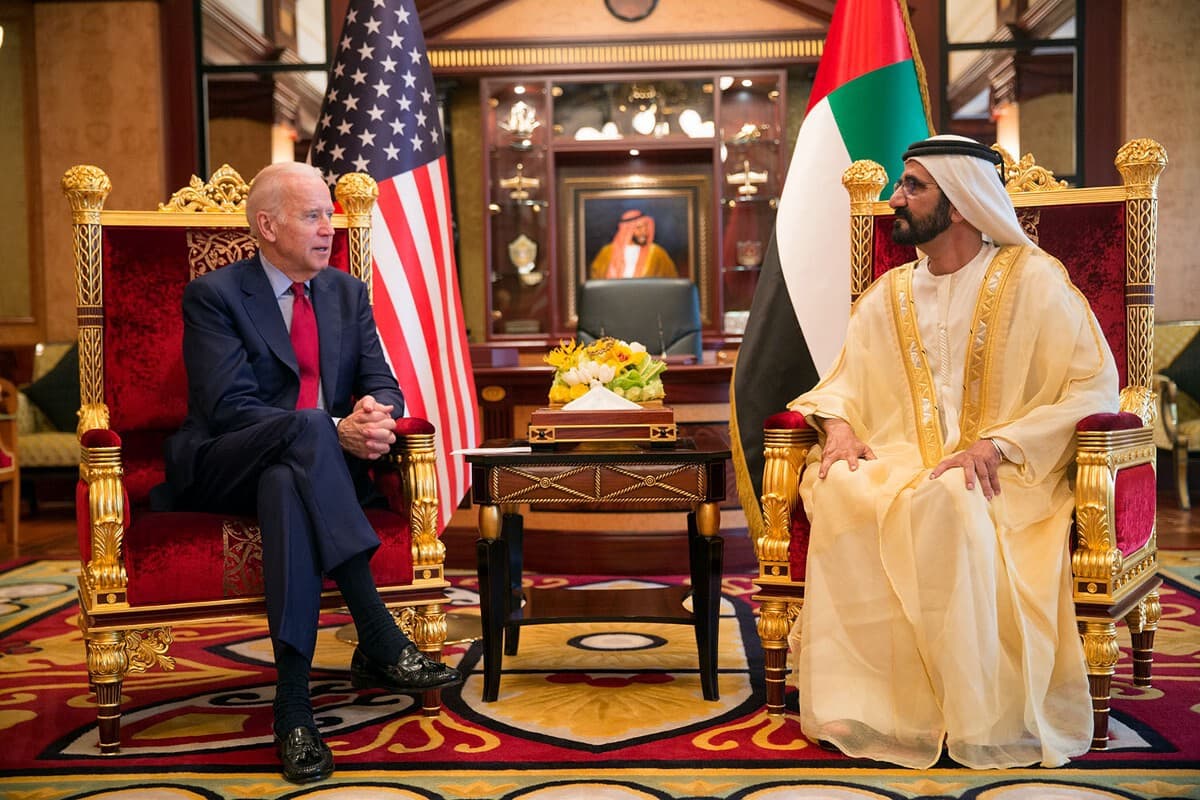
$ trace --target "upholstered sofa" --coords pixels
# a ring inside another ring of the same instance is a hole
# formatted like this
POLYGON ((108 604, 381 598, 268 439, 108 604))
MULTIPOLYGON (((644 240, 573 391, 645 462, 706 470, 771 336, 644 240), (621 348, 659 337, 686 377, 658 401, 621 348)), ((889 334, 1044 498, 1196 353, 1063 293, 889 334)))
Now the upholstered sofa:
POLYGON ((79 445, 76 432, 79 398, 78 345, 72 342, 39 343, 34 347, 32 381, 19 388, 17 414, 17 443, 18 459, 21 466, 21 493, 32 515, 38 511, 38 486, 40 479, 50 475, 70 475, 77 472, 79 461, 79 445))
POLYGON ((1173 477, 1180 509, 1190 509, 1188 480, 1189 455, 1200 453, 1200 321, 1157 323, 1155 330, 1154 363, 1154 381, 1159 400, 1159 413, 1155 423, 1154 440, 1157 447, 1170 452, 1173 469, 1173 477))

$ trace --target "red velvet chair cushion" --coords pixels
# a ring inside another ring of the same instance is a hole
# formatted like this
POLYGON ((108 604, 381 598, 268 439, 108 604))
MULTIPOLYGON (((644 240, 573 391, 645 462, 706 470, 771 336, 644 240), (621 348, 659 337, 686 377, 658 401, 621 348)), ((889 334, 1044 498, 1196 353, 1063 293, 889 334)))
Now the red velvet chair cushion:
MULTIPOLYGON (((128 600, 133 606, 215 600, 261 596, 263 589, 261 541, 253 518, 196 512, 136 512, 125 533, 126 570, 128 577, 128 600)), ((407 517, 385 509, 369 509, 367 515, 380 537, 381 545, 372 558, 370 566, 377 583, 380 587, 411 584, 413 578, 411 536, 407 517)), ((327 580, 326 588, 335 588, 327 580)))
POLYGON ((1127 430, 1135 430, 1143 427, 1144 423, 1138 415, 1127 412, 1120 412, 1116 413, 1099 413, 1090 415, 1079 422, 1076 427, 1077 431, 1086 432, 1097 432, 1127 430))
POLYGON ((795 411, 788 410, 771 415, 764 421, 764 429, 783 429, 787 430, 800 429, 805 429, 809 427, 808 423, 803 415, 795 411))

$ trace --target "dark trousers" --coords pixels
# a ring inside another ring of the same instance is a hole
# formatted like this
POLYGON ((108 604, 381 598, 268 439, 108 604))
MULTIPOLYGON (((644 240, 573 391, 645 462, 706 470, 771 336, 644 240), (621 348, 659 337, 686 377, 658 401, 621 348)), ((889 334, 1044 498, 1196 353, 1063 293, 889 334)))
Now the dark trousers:
POLYGON ((196 455, 195 479, 179 503, 194 510, 256 515, 262 534, 264 584, 272 640, 287 644, 311 659, 317 634, 322 576, 357 554, 374 552, 380 541, 361 508, 355 477, 365 475, 365 464, 343 454, 334 426, 327 412, 311 409, 281 413, 277 418, 208 440, 196 455))

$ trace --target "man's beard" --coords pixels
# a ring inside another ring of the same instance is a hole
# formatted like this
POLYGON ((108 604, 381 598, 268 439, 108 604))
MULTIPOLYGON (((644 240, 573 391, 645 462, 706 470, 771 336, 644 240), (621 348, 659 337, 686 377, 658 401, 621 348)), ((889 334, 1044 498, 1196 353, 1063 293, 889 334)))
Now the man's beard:
POLYGON ((897 244, 919 246, 932 240, 949 228, 952 223, 948 196, 941 194, 938 204, 932 212, 924 217, 914 218, 908 207, 896 209, 891 239, 897 244), (901 219, 908 224, 901 226, 901 219))

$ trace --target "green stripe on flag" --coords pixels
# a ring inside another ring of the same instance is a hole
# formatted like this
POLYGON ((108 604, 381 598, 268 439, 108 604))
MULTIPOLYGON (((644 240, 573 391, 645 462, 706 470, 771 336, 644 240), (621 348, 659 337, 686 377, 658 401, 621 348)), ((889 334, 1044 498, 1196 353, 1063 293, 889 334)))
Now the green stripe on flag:
POLYGON ((910 143, 930 136, 913 61, 909 59, 870 72, 833 91, 828 97, 835 121, 852 160, 871 159, 883 165, 889 174, 889 182, 897 180, 903 169, 901 155, 910 143))

